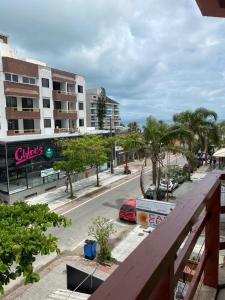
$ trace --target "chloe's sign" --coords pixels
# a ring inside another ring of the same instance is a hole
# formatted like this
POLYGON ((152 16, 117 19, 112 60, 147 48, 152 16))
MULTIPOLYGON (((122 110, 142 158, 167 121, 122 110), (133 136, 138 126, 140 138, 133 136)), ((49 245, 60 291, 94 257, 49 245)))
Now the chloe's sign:
POLYGON ((29 147, 29 146, 26 148, 21 147, 21 146, 16 149, 15 153, 15 157, 16 165, 18 165, 31 159, 42 155, 44 154, 44 150, 43 146, 39 145, 34 147, 29 147))

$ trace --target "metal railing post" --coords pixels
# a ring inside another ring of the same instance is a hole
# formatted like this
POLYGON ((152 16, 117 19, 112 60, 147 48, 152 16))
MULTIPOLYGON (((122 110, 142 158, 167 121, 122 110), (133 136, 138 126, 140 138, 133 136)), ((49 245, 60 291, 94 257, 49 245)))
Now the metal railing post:
POLYGON ((209 215, 209 220, 206 225, 205 230, 205 251, 208 251, 209 255, 204 270, 204 284, 214 288, 218 288, 218 277, 219 261, 219 257, 220 227, 220 198, 221 193, 220 189, 220 185, 219 185, 210 199, 209 198, 206 204, 206 210, 209 215))

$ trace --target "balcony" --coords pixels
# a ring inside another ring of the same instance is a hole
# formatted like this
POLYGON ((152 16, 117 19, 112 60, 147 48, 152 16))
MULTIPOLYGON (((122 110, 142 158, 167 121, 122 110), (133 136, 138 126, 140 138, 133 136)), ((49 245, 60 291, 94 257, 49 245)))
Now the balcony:
POLYGON ((23 108, 11 107, 7 107, 5 108, 6 114, 6 118, 9 119, 40 119, 40 109, 36 108, 23 108))
POLYGON ((35 134, 41 134, 41 130, 39 129, 25 129, 23 130, 8 130, 7 133, 8 136, 19 135, 35 134))
POLYGON ((76 94, 71 92, 66 92, 58 90, 53 90, 53 100, 56 101, 64 101, 75 102, 77 99, 76 94))
POLYGON ((76 129, 74 128, 55 128, 54 131, 54 133, 75 133, 76 131, 76 129))
POLYGON ((8 81, 4 81, 4 89, 5 95, 10 96, 15 96, 35 98, 39 98, 39 87, 35 85, 31 85, 18 83, 8 81))
POLYGON ((54 109, 54 119, 61 120, 65 120, 67 119, 72 120, 76 120, 77 118, 77 111, 75 110, 66 110, 58 109, 54 109))
MULTIPOLYGON (((225 249, 225 243, 220 241, 219 231, 220 229, 220 213, 225 214, 225 206, 221 206, 220 200, 221 192, 221 180, 225 180, 225 175, 219 171, 215 171, 210 173, 194 187, 192 191, 186 194, 183 199, 169 215, 167 219, 160 224, 131 254, 115 271, 89 298, 91 300, 113 300, 117 299, 130 300, 154 299, 155 300, 170 300, 174 299, 174 291, 178 281, 182 279, 185 266, 188 266, 188 260, 196 244, 200 234, 204 233, 205 238, 200 258, 195 271, 191 280, 188 284, 188 288, 184 299, 193 299, 197 292, 197 287, 203 283, 207 287, 213 288, 215 292, 218 287, 219 251, 225 249)), ((198 299, 202 299, 200 295, 198 299)))

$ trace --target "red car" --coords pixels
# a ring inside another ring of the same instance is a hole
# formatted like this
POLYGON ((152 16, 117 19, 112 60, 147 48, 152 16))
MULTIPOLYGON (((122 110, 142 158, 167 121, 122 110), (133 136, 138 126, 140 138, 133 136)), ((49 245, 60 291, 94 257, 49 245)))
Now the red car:
POLYGON ((123 202, 122 207, 120 209, 119 214, 119 218, 128 221, 137 223, 136 222, 136 200, 134 199, 128 199, 124 201, 123 202))

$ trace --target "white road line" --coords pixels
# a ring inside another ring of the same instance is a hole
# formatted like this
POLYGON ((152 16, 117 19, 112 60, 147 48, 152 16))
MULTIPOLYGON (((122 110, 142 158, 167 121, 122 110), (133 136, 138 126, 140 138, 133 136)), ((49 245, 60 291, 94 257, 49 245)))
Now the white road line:
MULTIPOLYGON (((139 177, 140 175, 139 173, 138 175, 120 184, 105 191, 86 201, 66 211, 62 213, 58 212, 60 213, 58 214, 65 215, 74 210, 79 208, 93 200, 99 197, 100 197, 105 194, 125 184, 139 177)), ((144 174, 149 173, 152 169, 151 167, 148 171, 144 172, 144 174)), ((172 161, 174 160, 176 159, 172 159, 172 161)))
MULTIPOLYGON (((82 206, 99 197, 100 197, 105 194, 125 184, 139 177, 140 175, 139 173, 138 175, 118 185, 109 189, 108 190, 103 192, 88 200, 68 210, 60 214, 63 215, 64 215, 82 206)), ((146 171, 148 172, 144 172, 147 173, 151 171, 151 170, 146 171)))

